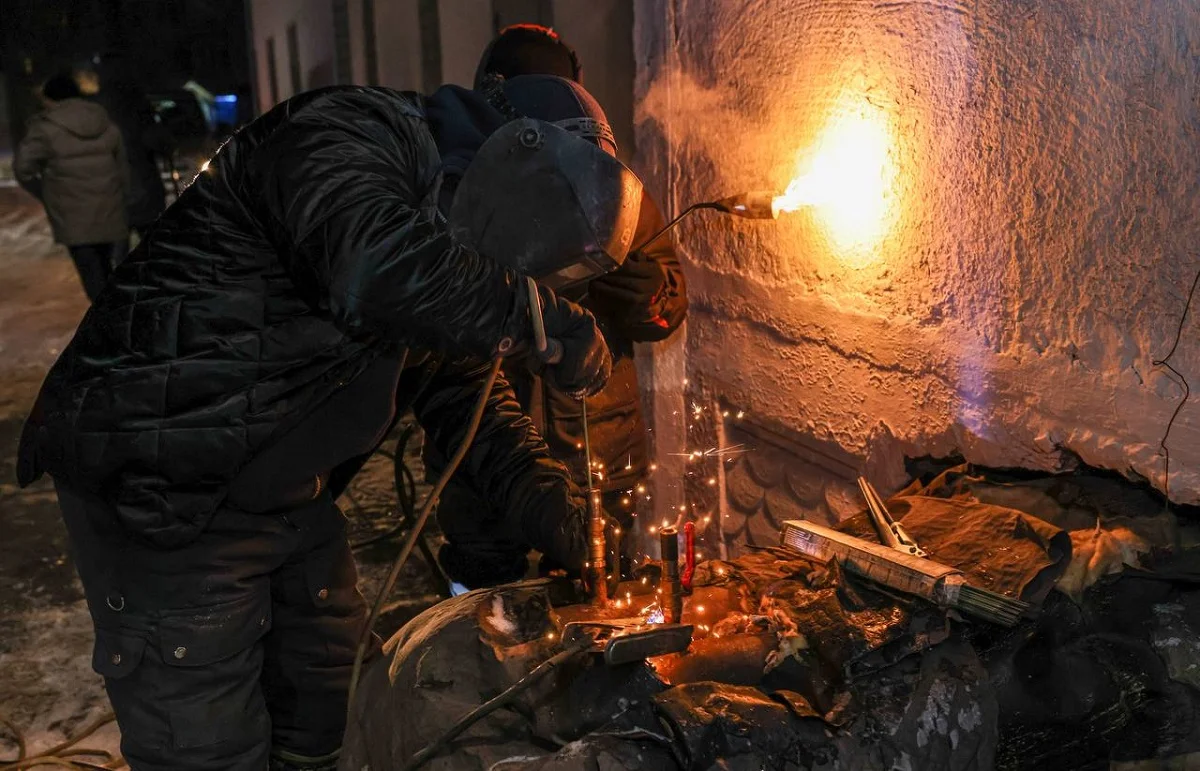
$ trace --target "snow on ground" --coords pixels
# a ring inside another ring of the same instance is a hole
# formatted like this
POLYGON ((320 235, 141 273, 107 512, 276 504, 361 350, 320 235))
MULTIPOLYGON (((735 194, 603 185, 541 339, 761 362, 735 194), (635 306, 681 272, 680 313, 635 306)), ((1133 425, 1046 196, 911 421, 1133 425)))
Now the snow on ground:
MULTIPOLYGON (((48 748, 73 735, 108 710, 101 678, 90 669, 93 635, 86 605, 67 551, 66 534, 58 515, 52 486, 46 478, 24 491, 15 485, 15 456, 21 426, 45 373, 71 337, 88 304, 65 249, 54 244, 41 205, 18 189, 0 186, 0 526, 5 546, 0 558, 0 642, 0 718, 21 730, 32 754, 48 748)), ((351 540, 363 539, 390 529, 396 521, 392 461, 381 454, 372 459, 340 502, 350 518, 351 540)), ((386 636, 436 600, 437 582, 417 552, 405 569, 376 630, 386 636)), ((360 551, 361 589, 372 601, 398 548, 400 533, 360 551)), ((118 753, 119 734, 111 723, 81 743, 83 747, 118 753)), ((16 747, 4 728, 0 728, 0 764, 16 755, 16 747)), ((406 461, 420 480, 419 433, 409 444, 406 461)), ((428 490, 422 483, 419 498, 428 490)))

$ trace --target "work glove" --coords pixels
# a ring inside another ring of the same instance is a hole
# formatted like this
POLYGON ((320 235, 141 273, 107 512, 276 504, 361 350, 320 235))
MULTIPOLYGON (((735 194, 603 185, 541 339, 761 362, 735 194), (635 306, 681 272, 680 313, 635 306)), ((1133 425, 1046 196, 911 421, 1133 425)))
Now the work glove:
POLYGON ((559 363, 547 363, 543 375, 554 388, 576 399, 581 399, 599 392, 607 382, 612 370, 612 355, 593 315, 579 305, 556 295, 549 289, 539 287, 547 337, 559 341, 564 352, 559 363))
POLYGON ((647 315, 668 281, 667 270, 653 258, 634 253, 629 255, 617 270, 592 280, 588 285, 589 303, 592 307, 614 316, 634 314, 640 316, 647 315))

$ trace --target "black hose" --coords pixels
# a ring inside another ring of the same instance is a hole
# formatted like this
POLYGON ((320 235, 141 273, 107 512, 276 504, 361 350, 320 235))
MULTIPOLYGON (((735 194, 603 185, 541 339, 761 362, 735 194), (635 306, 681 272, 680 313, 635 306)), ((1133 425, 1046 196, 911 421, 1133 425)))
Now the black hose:
MULTIPOLYGON (((391 458, 393 462, 394 481, 399 509, 399 521, 381 532, 365 537, 351 544, 351 548, 356 551, 391 538, 411 525, 415 519, 416 485, 415 477, 404 461, 407 445, 415 430, 415 426, 409 426, 403 431, 396 444, 395 454, 391 458)), ((380 450, 381 454, 387 454, 380 450)))
POLYGON ((392 590, 402 568, 413 549, 441 493, 463 460, 477 433, 489 398, 502 364, 502 357, 495 357, 488 375, 483 385, 466 430, 458 447, 427 497, 419 515, 394 562, 386 579, 377 596, 368 619, 360 636, 353 665, 347 703, 348 709, 352 707, 361 673, 362 665, 375 623, 388 596, 392 590))

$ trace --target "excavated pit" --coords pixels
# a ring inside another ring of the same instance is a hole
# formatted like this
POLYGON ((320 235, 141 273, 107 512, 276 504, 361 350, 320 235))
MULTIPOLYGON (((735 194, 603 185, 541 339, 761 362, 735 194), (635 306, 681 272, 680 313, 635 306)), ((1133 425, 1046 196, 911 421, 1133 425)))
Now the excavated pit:
MULTIPOLYGON (((1091 517, 1088 492, 1072 497, 1044 480, 992 484, 957 468, 893 497, 887 505, 932 558, 961 569, 974 584, 1030 602, 1034 610, 1011 630, 974 620, 886 590, 841 570, 780 549, 759 549, 736 559, 701 563, 682 620, 697 630, 688 652, 608 668, 597 654, 583 653, 533 686, 510 705, 475 724, 422 767, 430 769, 713 769, 717 768, 1084 769, 1200 751, 1195 715, 1200 701, 1200 591, 1200 558, 1188 525, 1159 510, 1091 517)), ((601 610, 580 602, 569 583, 546 580, 481 591, 445 601, 413 620, 386 643, 384 656, 367 669, 347 737, 343 769, 399 768, 461 717, 495 696, 561 649, 566 622, 639 616, 654 600, 654 590, 635 581, 620 588, 616 606, 601 610)), ((869 538, 866 517, 853 517, 841 529, 869 538)))

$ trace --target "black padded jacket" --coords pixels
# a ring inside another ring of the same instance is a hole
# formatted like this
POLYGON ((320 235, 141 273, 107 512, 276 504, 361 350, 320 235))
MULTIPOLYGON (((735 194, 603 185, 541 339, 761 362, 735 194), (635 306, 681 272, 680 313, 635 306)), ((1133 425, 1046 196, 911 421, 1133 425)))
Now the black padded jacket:
MULTIPOLYGON (((22 434, 18 474, 22 486, 49 472, 59 484, 101 495, 130 535, 167 549, 188 543, 204 528, 242 468, 378 359, 406 346, 424 351, 400 376, 400 408, 412 405, 433 443, 449 455, 463 434, 490 359, 505 336, 522 345, 531 335, 521 283, 516 274, 463 248, 451 238, 435 205, 441 175, 439 153, 418 96, 377 88, 340 87, 302 94, 276 107, 229 140, 113 276, 48 375, 22 434)), ((483 425, 461 472, 513 514, 513 525, 530 543, 581 561, 583 539, 565 515, 573 495, 567 470, 551 456, 502 377, 492 391, 483 425)), ((389 416, 363 415, 370 428, 389 416)))

